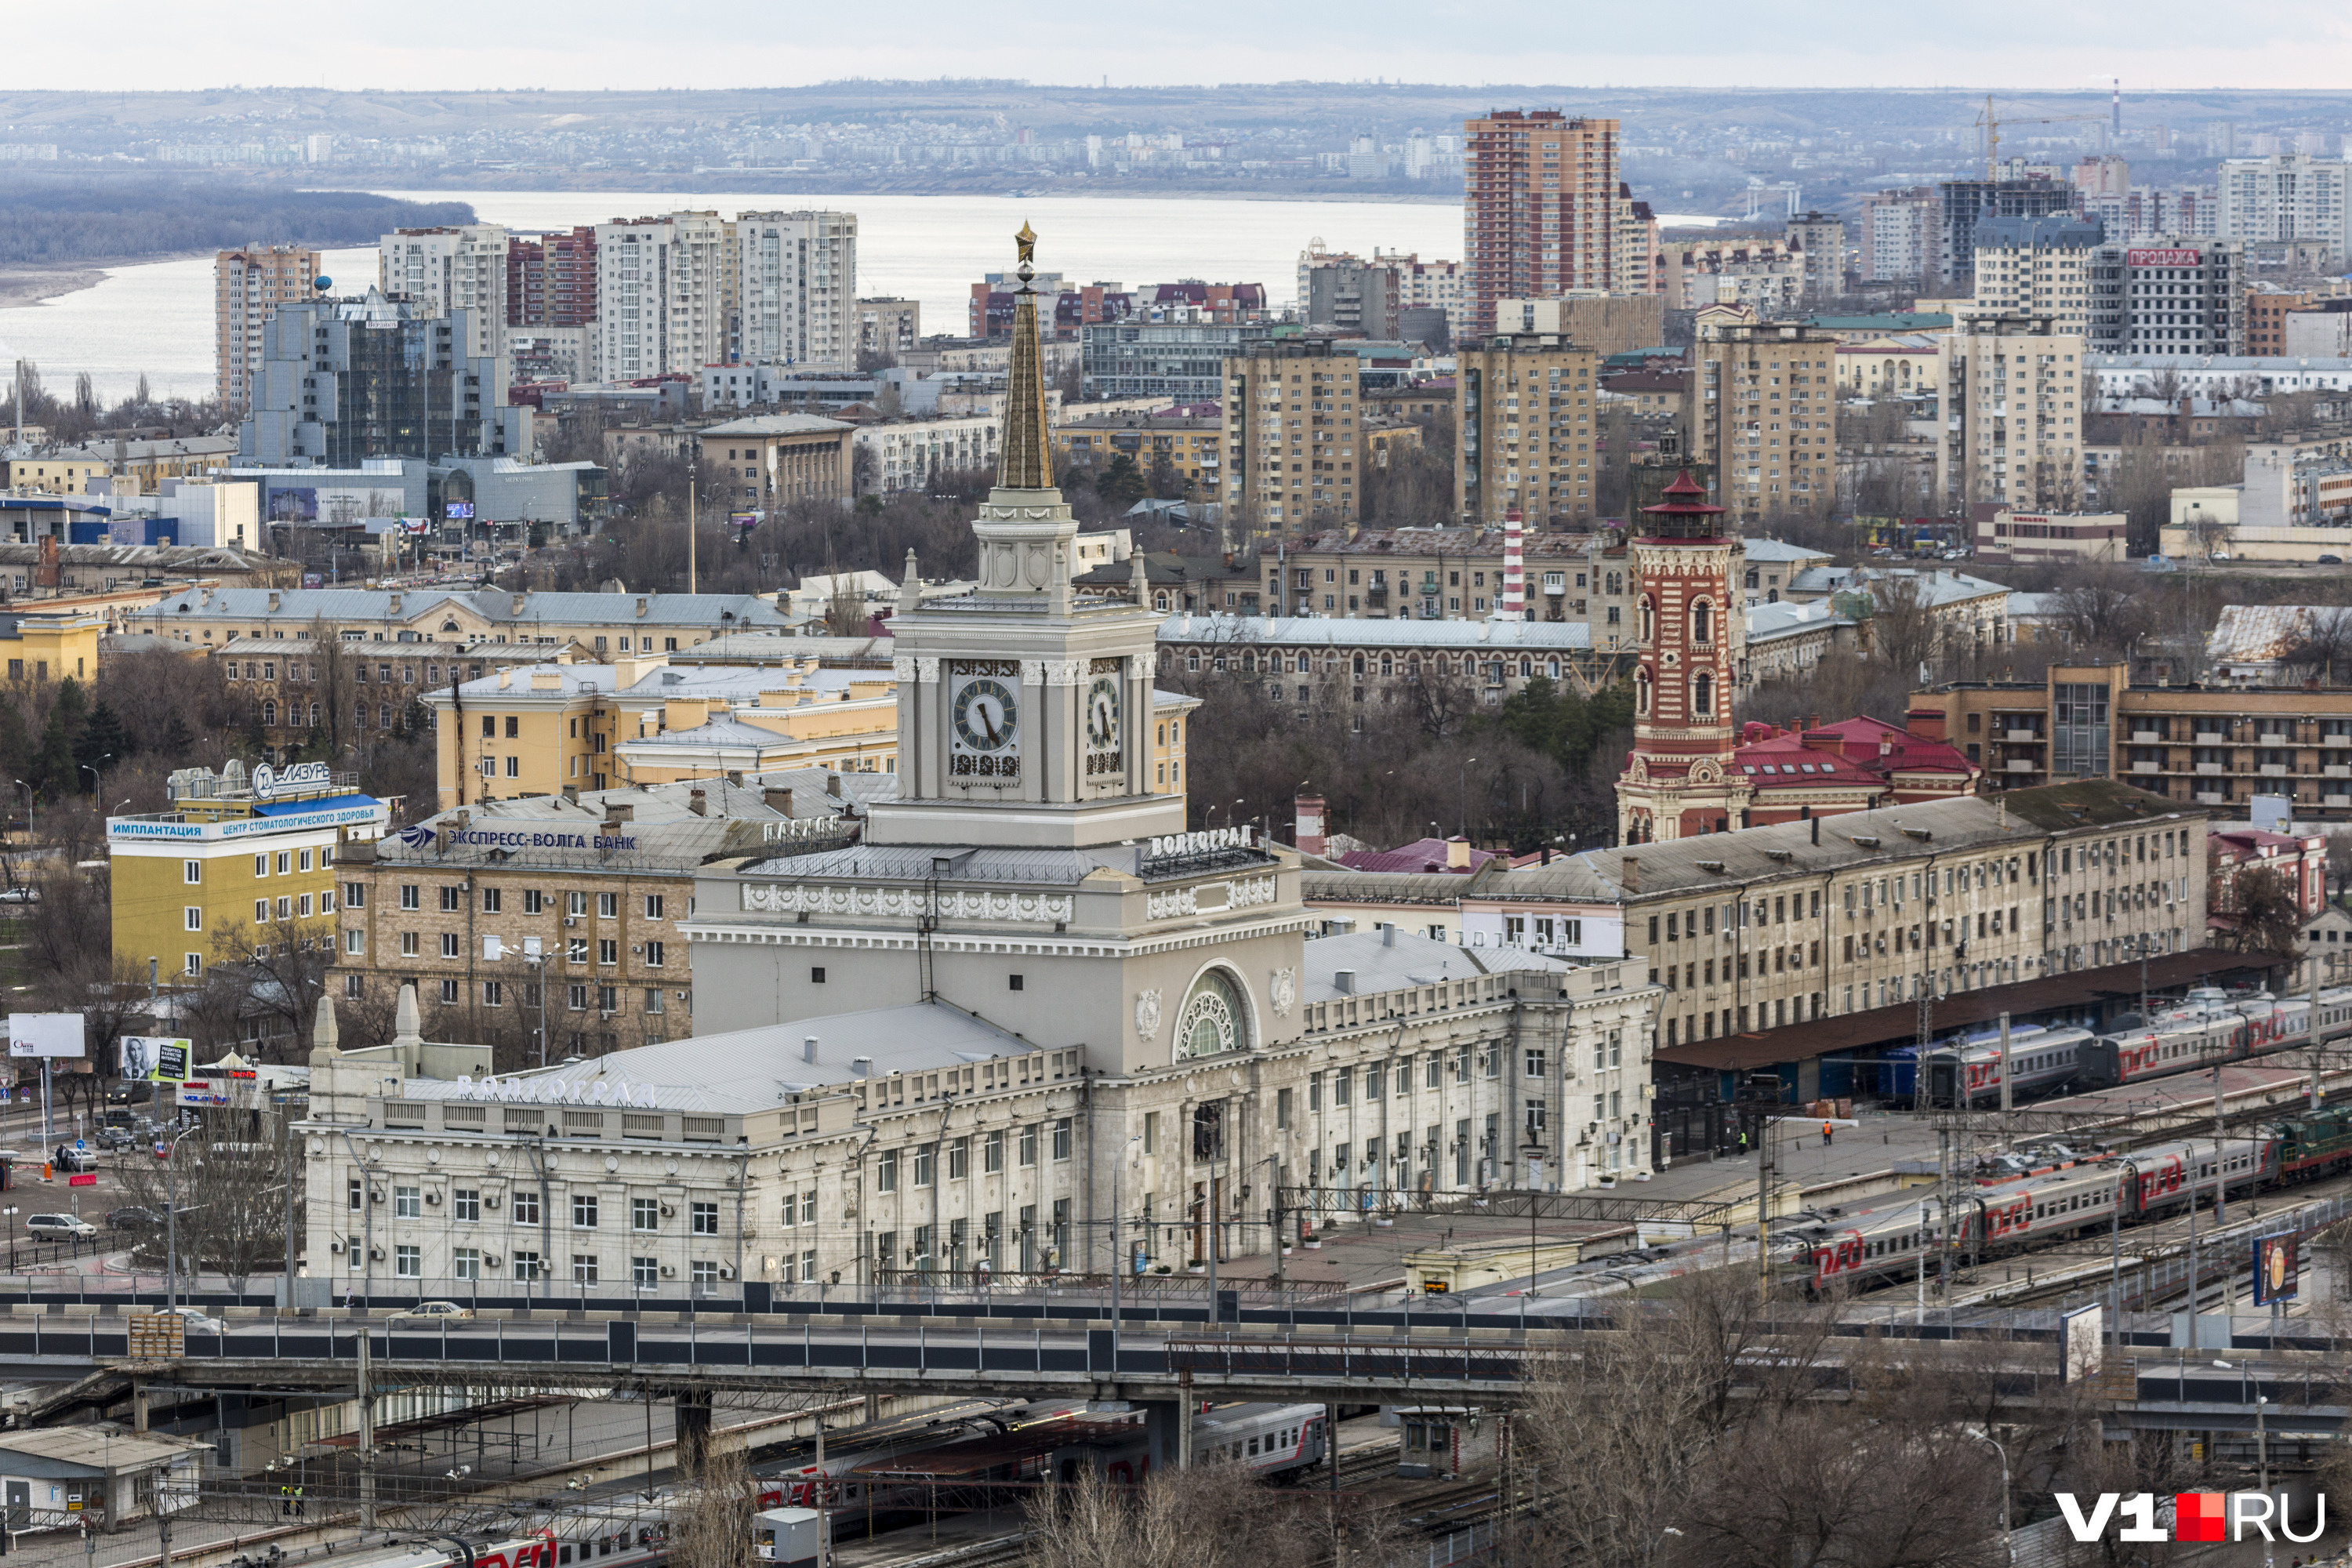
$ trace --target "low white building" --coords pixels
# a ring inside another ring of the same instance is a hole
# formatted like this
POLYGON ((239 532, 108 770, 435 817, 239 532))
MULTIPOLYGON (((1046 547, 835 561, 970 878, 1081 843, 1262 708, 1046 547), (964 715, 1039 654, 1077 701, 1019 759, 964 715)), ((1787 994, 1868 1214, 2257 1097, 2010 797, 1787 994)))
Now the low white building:
POLYGON ((853 468, 859 494, 924 489, 936 476, 992 467, 996 463, 1002 420, 997 412, 941 417, 897 419, 860 426, 853 437, 853 468))

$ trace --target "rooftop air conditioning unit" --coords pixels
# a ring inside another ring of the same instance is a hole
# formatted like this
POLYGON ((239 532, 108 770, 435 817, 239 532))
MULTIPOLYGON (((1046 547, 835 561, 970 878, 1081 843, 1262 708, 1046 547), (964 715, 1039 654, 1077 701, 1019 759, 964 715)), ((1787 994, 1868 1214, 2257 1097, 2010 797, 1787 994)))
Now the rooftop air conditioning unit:
POLYGON ((430 1190, 425 1195, 425 1204, 437 1205, 441 1201, 441 1194, 436 1190, 430 1190))
POLYGON ((494 1268, 500 1267, 503 1262, 502 1256, 493 1253, 484 1255, 483 1261, 488 1267, 494 1268))
POLYGON ((719 1270, 719 1276, 723 1279, 733 1279, 735 1271, 731 1265, 720 1264, 719 1270))
POLYGON ((484 1195, 483 1202, 486 1207, 494 1211, 499 1207, 500 1198, 497 1193, 490 1193, 484 1195))

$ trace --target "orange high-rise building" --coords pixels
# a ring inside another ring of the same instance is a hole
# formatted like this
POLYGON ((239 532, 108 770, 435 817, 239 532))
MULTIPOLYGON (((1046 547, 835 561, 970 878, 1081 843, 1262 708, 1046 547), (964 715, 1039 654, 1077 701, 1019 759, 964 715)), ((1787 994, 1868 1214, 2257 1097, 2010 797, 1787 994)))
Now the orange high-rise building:
POLYGON ((1465 267, 1471 331, 1479 334, 1494 331, 1496 300, 1552 299, 1570 289, 1615 289, 1618 249, 1619 123, 1615 119, 1569 118, 1557 110, 1512 110, 1465 121, 1465 267))
POLYGON ((264 324, 278 306, 310 299, 320 254, 301 246, 253 246, 215 254, 216 327, 216 395, 226 414, 242 413, 249 406, 251 382, 261 367, 264 324))

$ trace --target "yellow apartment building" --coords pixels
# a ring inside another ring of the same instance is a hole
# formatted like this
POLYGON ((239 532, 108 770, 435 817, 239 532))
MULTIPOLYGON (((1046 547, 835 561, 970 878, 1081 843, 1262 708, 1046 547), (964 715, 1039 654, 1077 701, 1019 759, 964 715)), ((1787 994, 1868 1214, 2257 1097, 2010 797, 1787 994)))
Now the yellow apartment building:
MULTIPOLYGON (((419 694, 436 714, 437 809, 572 792, 800 769, 885 775, 898 771, 897 682, 890 670, 824 668, 814 657, 759 667, 670 667, 659 655, 604 664, 570 663, 512 667, 419 694)), ((1198 700, 1161 691, 1155 698, 1155 791, 1183 794, 1184 732, 1198 700)))
POLYGON ((76 448, 21 457, 0 457, 0 489, 54 495, 84 495, 89 479, 108 475, 111 465, 107 458, 76 448))
POLYGON ((279 772, 231 762, 216 775, 203 768, 176 771, 168 783, 170 806, 163 812, 107 819, 107 840, 112 893, 112 948, 116 962, 145 969, 152 962, 158 976, 199 977, 223 952, 276 942, 331 939, 335 904, 334 863, 342 845, 377 837, 387 820, 386 807, 354 788, 353 774, 331 773, 324 763, 300 764, 279 772))
POLYGON ((1222 484, 1224 425, 1223 415, 1161 416, 1139 413, 1124 413, 1064 420, 1051 429, 1058 472, 1075 467, 1100 473, 1122 455, 1129 457, 1148 478, 1166 469, 1171 477, 1211 498, 1217 495, 1222 484))
POLYGON ((100 639, 106 628, 105 616, 92 612, 44 612, 37 614, 0 615, 0 654, 8 681, 38 683, 69 678, 88 681, 98 670, 100 639))
POLYGON ((812 657, 771 666, 673 668, 656 653, 604 663, 568 663, 515 667, 420 695, 436 714, 440 809, 488 801, 740 772, 825 767, 856 773, 896 771, 896 684, 889 671, 825 669, 812 657))

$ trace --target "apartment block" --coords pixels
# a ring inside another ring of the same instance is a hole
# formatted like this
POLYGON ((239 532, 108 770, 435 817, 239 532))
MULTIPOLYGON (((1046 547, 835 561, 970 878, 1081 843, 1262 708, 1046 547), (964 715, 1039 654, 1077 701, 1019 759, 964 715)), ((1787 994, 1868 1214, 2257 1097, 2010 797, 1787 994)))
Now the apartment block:
POLYGON ((593 226, 580 226, 567 233, 552 232, 533 236, 509 235, 508 248, 507 321, 509 329, 527 328, 578 329, 594 326, 597 308, 595 283, 596 231, 593 226))
POLYGON ((1693 351, 1696 374, 1690 396, 1686 452, 1695 464, 1711 467, 1717 476, 1717 501, 1743 521, 1779 511, 1815 511, 1830 506, 1836 495, 1835 338, 1829 332, 1808 325, 1702 319, 1693 351))
MULTIPOLYGON (((1498 526, 1325 531, 1261 553, 1256 564, 1265 576, 1264 615, 1335 620, 1487 621, 1503 602, 1505 535, 1498 526)), ((1588 644, 1595 650, 1615 650, 1630 640, 1631 583, 1622 543, 1610 557, 1602 537, 1533 531, 1522 539, 1528 622, 1589 623, 1593 629, 1588 644)), ((1261 602, 1245 575, 1234 581, 1226 608, 1250 617, 1259 614, 1261 602)))
POLYGON ((2326 244, 2339 258, 2347 253, 2347 239, 2352 237, 2352 162, 2294 152, 2253 158, 2224 160, 2219 171, 2219 232, 2223 236, 2253 242, 2315 240, 2326 244))
POLYGON ((856 215, 834 210, 740 214, 733 226, 737 253, 733 267, 740 324, 728 357, 756 364, 788 364, 815 372, 855 369, 864 328, 856 292, 857 223, 856 215))
POLYGON ((1988 218, 1979 226, 1975 240, 1973 308, 1982 313, 2047 316, 2058 330, 2089 338, 2093 313, 2093 258, 2104 237, 2100 226, 2067 216, 1988 218))
POLYGON ((736 226, 712 212, 683 212, 597 225, 595 267, 601 381, 627 381, 675 372, 688 374, 732 357, 738 331, 736 226))
POLYGON ((1468 329, 1475 336, 1495 331, 1494 302, 1504 299, 1546 298, 1570 289, 1613 289, 1618 247, 1619 121, 1567 116, 1557 110, 1502 111, 1465 122, 1465 265, 1469 273, 1468 329))
MULTIPOLYGON (((1295 532, 1311 523, 1349 521, 1360 515, 1360 356, 1326 342, 1287 339, 1258 342, 1223 362, 1228 519, 1238 518, 1250 529, 1295 532)), ((1248 328, 1201 329, 1192 331, 1248 331, 1248 328)))
POLYGON ((1397 338, 1402 289, 1398 268, 1381 260, 1368 261, 1349 255, 1314 251, 1301 258, 1299 306, 1302 317, 1310 327, 1328 327, 1384 342, 1397 338))
POLYGON ((2240 239, 2159 235, 2126 243, 2111 241, 2094 253, 2094 310, 2090 336, 2092 352, 2111 354, 2235 354, 2246 353, 2245 243, 2240 239))
POLYGON ((856 301, 857 327, 856 352, 861 355, 896 358, 912 350, 921 341, 920 307, 918 300, 900 298, 872 298, 856 301))
POLYGON ((2060 332, 2048 316, 1965 315, 1939 345, 1938 373, 1944 391, 1942 439, 1937 445, 1936 488, 1948 508, 1990 500, 2032 512, 2070 511, 2083 487, 2082 419, 2085 395, 2086 340, 2079 333, 2060 332))
POLYGON ((1843 293, 1847 255, 1845 220, 1834 214, 1811 210, 1789 219, 1784 232, 1787 242, 1802 260, 1803 290, 1808 299, 1818 300, 1843 293))
POLYGON ((1589 527, 1595 516, 1596 416, 1600 352, 1553 333, 1501 333, 1457 352, 1456 517, 1475 522, 1496 523, 1517 510, 1528 524, 1549 528, 1589 527))
POLYGON ((1615 294, 1640 296, 1656 294, 1662 286, 1658 267, 1660 246, 1658 219, 1649 202, 1633 199, 1629 186, 1621 182, 1615 206, 1615 255, 1612 265, 1612 290, 1615 294))
POLYGON ((397 230, 379 241, 379 284, 385 294, 407 299, 425 316, 453 317, 459 310, 467 312, 467 334, 460 352, 471 358, 504 357, 507 353, 509 232, 502 225, 465 226, 397 230))
POLYGON ((1224 402, 1226 386, 1225 373, 1233 355, 1248 353, 1271 339, 1274 328, 1265 322, 1232 323, 1201 322, 1128 322, 1087 324, 1078 328, 1085 388, 1089 397, 1157 397, 1174 403, 1224 402))
POLYGON ((1717 304, 1744 306, 1766 316, 1794 312, 1802 301, 1806 289, 1804 258, 1782 237, 1748 235, 1696 240, 1678 240, 1663 245, 1658 255, 1658 287, 1670 310, 1700 310, 1717 304))
POLYGON ((1864 198, 1859 258, 1860 276, 1864 282, 1916 281, 1933 278, 1937 271, 1937 217, 1938 204, 1934 187, 1922 185, 1877 192, 1864 198))
POLYGON ((2352 821, 2352 691, 2137 681, 2123 665, 2057 666, 2040 682, 1956 682, 1912 695, 1911 710, 1939 713, 1948 741, 1983 766, 1990 788, 2016 788, 2077 778, 2113 778, 2185 804, 2244 808, 2253 795, 2289 796, 2296 817, 2352 821))
POLYGON ((282 245, 219 251, 215 258, 216 396, 226 414, 241 414, 249 406, 250 394, 262 363, 263 329, 271 314, 282 305, 310 299, 320 253, 300 246, 282 245))
POLYGON ((1467 330, 1466 272, 1462 263, 1439 259, 1423 261, 1416 255, 1375 250, 1375 259, 1395 268, 1399 277, 1399 312, 1433 309, 1444 313, 1450 339, 1460 338, 1467 330))
POLYGON ((1977 231, 1981 221, 1992 218, 2064 216, 2072 213, 2074 193, 2071 184, 2053 178, 2027 177, 1993 180, 1952 180, 1937 184, 1934 263, 1938 282, 1967 287, 1973 264, 1977 231))

